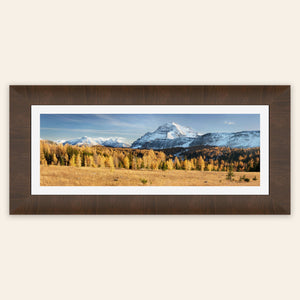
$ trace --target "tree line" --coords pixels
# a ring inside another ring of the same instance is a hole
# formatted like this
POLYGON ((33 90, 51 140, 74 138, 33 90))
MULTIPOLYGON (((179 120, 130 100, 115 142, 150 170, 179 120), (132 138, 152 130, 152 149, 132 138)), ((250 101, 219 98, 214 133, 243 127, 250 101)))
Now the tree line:
POLYGON ((260 170, 259 153, 259 149, 243 149, 238 154, 224 147, 212 147, 218 151, 217 157, 214 151, 212 152, 206 148, 201 152, 193 156, 189 153, 183 157, 179 157, 174 154, 166 153, 163 151, 158 151, 142 149, 118 148, 113 148, 101 146, 77 146, 57 144, 42 140, 40 143, 40 164, 44 166, 54 165, 80 167, 108 168, 112 169, 119 168, 138 170, 139 169, 166 170, 189 170, 212 171, 227 171, 231 169, 234 171, 246 171, 248 172, 260 170), (213 155, 208 154, 213 152, 213 155))

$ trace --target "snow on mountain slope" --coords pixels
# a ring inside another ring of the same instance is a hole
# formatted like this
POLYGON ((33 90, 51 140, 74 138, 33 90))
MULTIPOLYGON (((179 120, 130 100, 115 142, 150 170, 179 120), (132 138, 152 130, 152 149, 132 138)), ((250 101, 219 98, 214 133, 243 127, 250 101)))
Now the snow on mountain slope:
POLYGON ((202 145, 215 146, 220 146, 218 147, 224 146, 232 148, 245 148, 260 147, 260 131, 241 131, 243 132, 227 133, 211 133, 205 134, 196 138, 189 146, 198 146, 202 145))
POLYGON ((66 140, 58 140, 57 143, 73 145, 89 145, 87 146, 101 145, 109 147, 130 147, 130 143, 129 145, 123 138, 101 138, 103 137, 96 138, 92 138, 85 136, 83 137, 74 139, 66 140))
MULTIPOLYGON (((173 122, 169 122, 157 128, 155 131, 147 133, 135 141, 131 146, 131 148, 140 149, 157 149, 178 148, 176 147, 185 148, 195 146, 215 146, 235 148, 245 148, 260 147, 260 131, 245 131, 229 133, 209 133, 202 135, 190 128, 182 126, 173 122)), ((57 141, 57 143, 75 145, 87 145, 91 146, 96 145, 101 145, 109 147, 130 147, 130 144, 126 142, 124 138, 92 138, 85 136, 77 139, 63 140, 57 141)))
POLYGON ((134 142, 131 147, 133 148, 154 149, 164 149, 168 148, 198 146, 202 145, 213 146, 224 146, 232 148, 241 148, 260 147, 260 131, 246 131, 230 133, 210 133, 202 135, 191 129, 172 122, 173 123, 166 123, 153 132, 149 132, 134 142))
POLYGON ((142 148, 149 149, 151 148, 156 149, 160 149, 178 147, 187 147, 193 140, 199 134, 190 128, 182 126, 173 122, 169 122, 159 127, 153 132, 149 132, 134 142, 131 147, 134 148, 142 148))

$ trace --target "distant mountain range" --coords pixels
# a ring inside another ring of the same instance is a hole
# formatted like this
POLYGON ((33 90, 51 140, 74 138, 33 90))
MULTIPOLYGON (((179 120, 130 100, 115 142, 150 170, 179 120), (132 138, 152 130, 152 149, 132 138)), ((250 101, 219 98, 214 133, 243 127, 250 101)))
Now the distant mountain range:
POLYGON ((179 147, 186 147, 207 145, 208 146, 225 146, 233 148, 245 148, 260 147, 260 131, 246 131, 231 133, 209 133, 202 135, 187 127, 182 126, 173 122, 171 123, 167 123, 159 127, 156 131, 147 133, 143 136, 135 141, 131 146, 132 148, 155 149, 163 149, 179 147))
POLYGON ((149 132, 144 135, 132 143, 131 145, 122 138, 91 138, 86 136, 76 139, 55 141, 58 143, 74 145, 90 145, 88 146, 100 145, 110 147, 130 147, 136 149, 164 149, 180 147, 185 148, 195 146, 221 146, 233 148, 251 148, 260 146, 260 131, 245 131, 229 133, 208 133, 203 135, 190 128, 177 124, 173 122, 169 122, 159 127, 153 132, 149 132))
POLYGON ((83 137, 74 139, 66 140, 60 140, 56 141, 57 143, 73 145, 87 145, 89 146, 100 145, 108 147, 130 147, 130 144, 126 143, 123 138, 103 138, 101 137, 97 138, 93 138, 85 136, 83 137))
POLYGON ((239 148, 247 148, 260 147, 260 131, 240 131, 242 132, 228 133, 211 133, 205 134, 196 138, 189 146, 196 146, 205 145, 222 147, 239 148))

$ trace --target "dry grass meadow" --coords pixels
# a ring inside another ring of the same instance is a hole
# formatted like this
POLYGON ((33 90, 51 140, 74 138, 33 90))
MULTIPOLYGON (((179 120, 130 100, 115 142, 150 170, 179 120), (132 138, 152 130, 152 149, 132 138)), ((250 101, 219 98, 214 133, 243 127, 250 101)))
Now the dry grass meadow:
POLYGON ((77 167, 63 166, 40 166, 41 173, 40 182, 40 186, 260 186, 260 172, 234 172, 233 181, 226 179, 227 172, 209 172, 177 170, 169 170, 165 171, 159 170, 137 170, 117 169, 111 170, 108 168, 77 167), (249 179, 249 182, 239 179, 244 176, 249 179))

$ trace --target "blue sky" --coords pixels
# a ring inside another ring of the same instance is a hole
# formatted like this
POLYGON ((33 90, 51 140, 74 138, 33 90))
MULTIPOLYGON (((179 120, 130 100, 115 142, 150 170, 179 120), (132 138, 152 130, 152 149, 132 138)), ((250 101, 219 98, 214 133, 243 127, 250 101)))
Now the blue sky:
POLYGON ((248 130, 260 130, 260 118, 259 114, 41 114, 40 118, 41 138, 50 140, 69 139, 85 136, 94 137, 124 137, 128 142, 132 142, 146 133, 154 131, 161 125, 168 122, 175 122, 183 126, 189 127, 202 134, 213 132, 234 132, 248 130))

